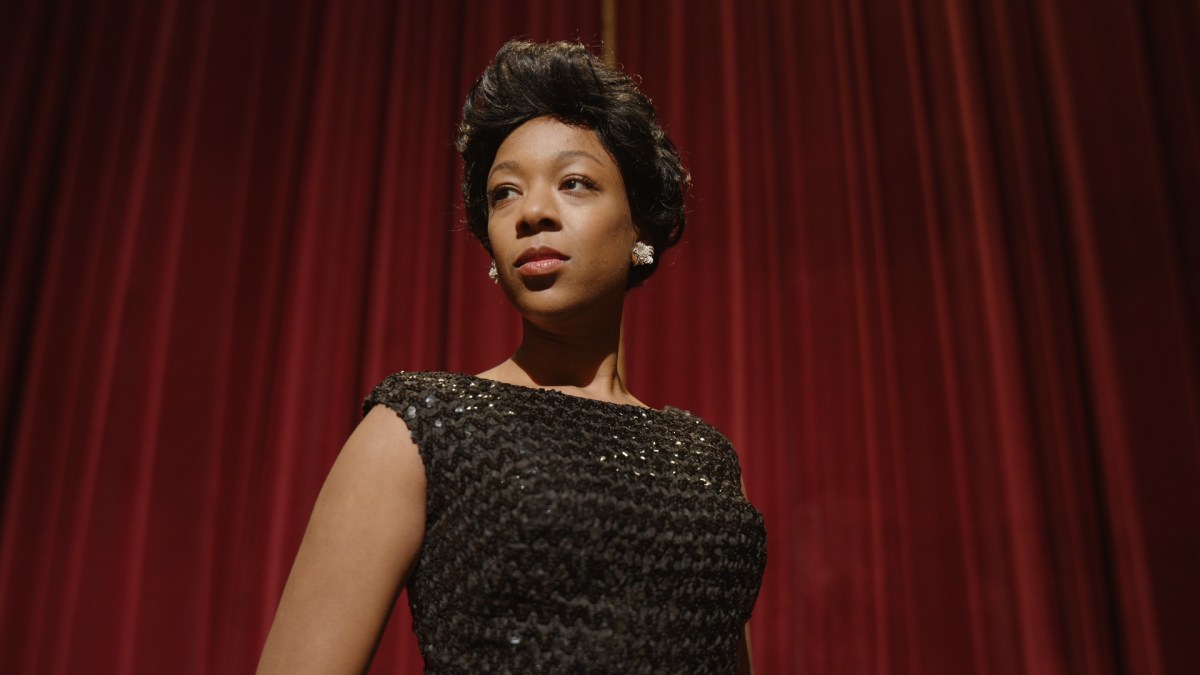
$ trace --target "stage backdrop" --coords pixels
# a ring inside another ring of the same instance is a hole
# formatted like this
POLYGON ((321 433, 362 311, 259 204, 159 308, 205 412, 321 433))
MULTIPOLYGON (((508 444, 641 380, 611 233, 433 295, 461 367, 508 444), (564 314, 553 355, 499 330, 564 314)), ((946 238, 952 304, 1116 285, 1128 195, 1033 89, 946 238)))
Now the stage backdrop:
MULTIPOLYGON (((759 673, 1169 674, 1199 672, 1200 542, 1200 197, 1200 15, 1194 2, 1099 0, 1089 2, 615 0, 616 59, 643 78, 696 179, 687 235, 648 286, 631 294, 626 336, 630 385, 646 402, 688 408, 725 430, 740 451, 749 495, 765 514, 770 537, 767 575, 751 624, 759 673)), ((45 0, 0 8, 0 275, 0 422, 4 492, 0 570, 0 669, 7 673, 233 673, 252 669, 317 490, 373 383, 396 369, 484 370, 514 349, 520 325, 486 275, 487 258, 462 227, 452 142, 463 94, 505 38, 601 40, 602 2, 324 2, 316 0, 45 0)), ((404 599, 387 630, 374 672, 420 671, 404 599)))

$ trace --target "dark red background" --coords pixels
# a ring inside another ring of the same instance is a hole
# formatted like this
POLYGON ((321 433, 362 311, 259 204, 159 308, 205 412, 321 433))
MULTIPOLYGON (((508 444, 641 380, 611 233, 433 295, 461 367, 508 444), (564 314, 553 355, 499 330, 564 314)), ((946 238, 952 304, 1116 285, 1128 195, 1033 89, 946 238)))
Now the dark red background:
MULTIPOLYGON (((1200 12, 1194 2, 1079 1, 617 2, 617 57, 653 97, 695 177, 688 234, 647 287, 631 294, 626 324, 629 383, 643 401, 689 408, 725 430, 740 450, 749 494, 768 519, 770 564, 752 624, 755 663, 761 673, 1200 673, 1197 609, 1200 605, 1200 397, 1197 341, 1200 291, 1200 12)), ((601 2, 322 2, 317 0, 6 2, 0 10, 0 265, 0 425, 5 489, 0 567, 0 669, 7 673, 244 672, 252 669, 317 490, 372 384, 395 369, 483 370, 515 348, 520 325, 486 274, 486 257, 461 226, 452 138, 464 91, 507 37, 601 39, 601 2)), ((403 602, 377 659, 375 672, 420 670, 403 602)))

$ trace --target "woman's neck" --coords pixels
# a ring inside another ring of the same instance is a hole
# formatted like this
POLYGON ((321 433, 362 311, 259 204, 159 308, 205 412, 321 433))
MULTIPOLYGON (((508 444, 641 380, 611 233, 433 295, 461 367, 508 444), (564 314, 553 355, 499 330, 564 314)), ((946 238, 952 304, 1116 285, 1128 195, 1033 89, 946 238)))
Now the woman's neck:
POLYGON ((524 386, 557 389, 566 393, 612 402, 640 404, 627 390, 621 378, 618 365, 621 342, 620 322, 616 322, 615 327, 573 335, 553 332, 539 327, 525 320, 521 345, 511 358, 479 376, 524 386))

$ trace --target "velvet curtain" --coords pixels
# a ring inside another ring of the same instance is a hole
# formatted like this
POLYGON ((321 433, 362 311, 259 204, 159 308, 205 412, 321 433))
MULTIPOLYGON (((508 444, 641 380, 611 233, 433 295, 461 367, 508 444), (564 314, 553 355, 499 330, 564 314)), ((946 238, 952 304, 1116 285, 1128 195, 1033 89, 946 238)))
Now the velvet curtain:
MULTIPOLYGON (((611 2, 617 60, 643 78, 695 178, 687 236, 648 285, 630 294, 625 335, 630 386, 646 402, 688 408, 722 428, 740 451, 749 495, 767 517, 770 562, 752 625, 754 663, 764 673, 1192 673, 1200 565, 1200 275, 1200 11, 1193 2, 1064 1, 611 2)), ((252 669, 317 490, 372 384, 397 369, 482 370, 510 354, 520 326, 486 274, 486 257, 462 227, 452 135, 465 89, 507 37, 601 39, 603 2, 323 2, 316 0, 51 0, 0 6, 0 425, 4 492, 0 558, 0 670, 7 672, 242 672, 252 669)), ((403 599, 381 645, 374 672, 420 672, 403 599)))

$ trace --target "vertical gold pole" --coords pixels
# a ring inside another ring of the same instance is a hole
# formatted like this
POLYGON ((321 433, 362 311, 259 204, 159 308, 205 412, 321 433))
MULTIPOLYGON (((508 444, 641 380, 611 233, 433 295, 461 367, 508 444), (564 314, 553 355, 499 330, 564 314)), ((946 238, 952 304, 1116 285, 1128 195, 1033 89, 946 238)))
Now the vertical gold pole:
MULTIPOLYGON (((616 0, 602 0, 601 10, 602 50, 602 59, 611 66, 616 66, 617 28, 617 15, 616 0)), ((626 383, 624 332, 624 322, 622 317, 618 347, 617 362, 617 373, 622 383, 626 383)))
POLYGON ((602 0, 601 12, 603 49, 602 54, 603 60, 611 66, 616 64, 617 37, 617 29, 616 25, 617 17, 616 0, 602 0))

